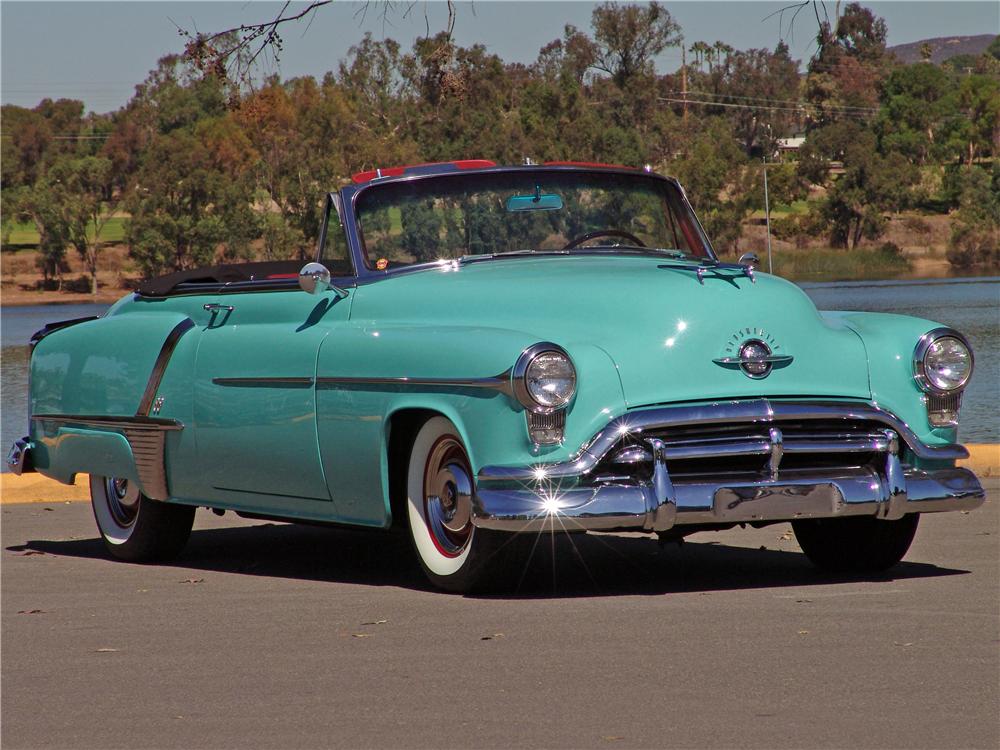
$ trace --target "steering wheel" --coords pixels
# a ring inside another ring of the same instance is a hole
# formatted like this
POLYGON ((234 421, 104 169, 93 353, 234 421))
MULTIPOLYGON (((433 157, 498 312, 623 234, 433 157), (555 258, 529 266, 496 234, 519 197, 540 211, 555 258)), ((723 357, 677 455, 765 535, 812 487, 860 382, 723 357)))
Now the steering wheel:
POLYGON ((603 229, 586 233, 577 237, 572 240, 561 249, 566 250, 572 249, 584 243, 596 238, 604 236, 609 237, 618 237, 626 239, 635 246, 640 247, 646 247, 644 243, 631 233, 622 230, 610 229, 603 229))

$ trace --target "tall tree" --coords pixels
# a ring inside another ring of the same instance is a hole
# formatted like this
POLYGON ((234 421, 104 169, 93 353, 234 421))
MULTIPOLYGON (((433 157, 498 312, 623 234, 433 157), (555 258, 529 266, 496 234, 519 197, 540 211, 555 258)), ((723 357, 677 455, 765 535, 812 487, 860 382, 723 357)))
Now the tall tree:
POLYGON ((623 87, 633 75, 652 73, 653 59, 667 48, 681 44, 683 39, 680 28, 666 8, 654 0, 647 5, 622 4, 606 2, 594 9, 592 19, 596 49, 594 67, 609 74, 619 87, 623 87))
POLYGON ((793 103, 798 97, 799 79, 797 61, 790 59, 788 46, 781 42, 772 53, 765 49, 753 49, 731 53, 726 66, 727 72, 720 88, 720 98, 732 106, 728 110, 734 123, 735 132, 747 154, 772 151, 774 140, 794 132, 799 118, 793 103))
POLYGON ((827 21, 821 22, 817 36, 817 53, 809 63, 806 84, 806 97, 813 108, 813 125, 820 126, 841 119, 855 119, 873 114, 878 101, 879 87, 882 79, 888 70, 891 58, 886 50, 887 26, 883 20, 858 3, 849 3, 834 25, 827 21))
POLYGON ((96 295, 98 290, 97 274, 99 257, 102 246, 102 232, 113 215, 117 199, 107 203, 103 199, 109 192, 112 164, 109 159, 93 156, 85 156, 77 159, 63 158, 50 168, 50 177, 61 184, 62 215, 65 219, 67 238, 79 254, 90 277, 91 293, 96 295))
POLYGON ((942 120, 955 103, 949 97, 952 87, 947 74, 939 67, 930 63, 922 62, 895 69, 886 79, 882 93, 882 106, 874 126, 883 152, 898 152, 915 162, 922 164, 928 160, 937 141, 942 120))

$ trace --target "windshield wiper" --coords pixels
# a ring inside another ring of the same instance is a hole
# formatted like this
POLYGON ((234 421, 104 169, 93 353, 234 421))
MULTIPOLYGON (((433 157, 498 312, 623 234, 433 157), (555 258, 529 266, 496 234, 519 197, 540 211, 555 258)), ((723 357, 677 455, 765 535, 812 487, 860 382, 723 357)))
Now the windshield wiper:
POLYGON ((507 257, 513 257, 535 255, 564 255, 569 254, 569 251, 561 250, 541 250, 522 249, 518 250, 508 251, 494 253, 465 255, 459 258, 458 262, 463 265, 467 263, 507 257))
POLYGON ((588 253, 614 253, 618 252, 655 255, 680 260, 688 260, 694 262, 710 261, 711 259, 701 258, 680 250, 671 248, 658 248, 629 245, 617 245, 613 246, 598 246, 581 248, 540 250, 522 249, 492 253, 464 255, 458 259, 458 263, 463 265, 468 263, 501 258, 512 257, 583 254, 588 253))

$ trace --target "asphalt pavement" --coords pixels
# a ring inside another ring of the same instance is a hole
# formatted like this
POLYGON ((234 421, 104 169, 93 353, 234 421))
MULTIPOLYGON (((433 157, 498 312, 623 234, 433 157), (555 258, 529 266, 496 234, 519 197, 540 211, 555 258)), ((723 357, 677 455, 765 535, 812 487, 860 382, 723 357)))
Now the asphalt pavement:
POLYGON ((996 489, 979 511, 925 516, 906 561, 884 576, 836 579, 813 571, 785 525, 696 535, 683 544, 663 547, 639 534, 541 539, 516 595, 465 597, 435 592, 424 582, 404 537, 247 521, 201 511, 184 556, 170 565, 146 566, 110 561, 97 538, 89 504, 2 505, 2 747, 116 748, 483 747, 997 748, 1000 744, 1000 502, 996 489))

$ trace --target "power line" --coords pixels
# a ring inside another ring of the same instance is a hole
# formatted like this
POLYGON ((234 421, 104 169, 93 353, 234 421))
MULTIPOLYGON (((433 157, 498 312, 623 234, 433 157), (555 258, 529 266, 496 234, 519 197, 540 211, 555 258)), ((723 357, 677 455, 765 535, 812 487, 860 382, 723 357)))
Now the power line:
POLYGON ((699 105, 711 107, 717 107, 752 110, 764 110, 796 113, 802 115, 810 115, 822 112, 827 112, 842 117, 851 117, 859 119, 868 119, 869 115, 857 112, 842 112, 834 108, 824 108, 806 104, 796 107, 785 107, 769 105, 758 105, 699 100, 689 98, 685 99, 669 97, 657 97, 658 101, 674 103, 699 105))
MULTIPOLYGON (((112 134, 83 134, 79 135, 63 135, 47 136, 48 139, 53 140, 78 141, 83 140, 106 140, 111 137, 112 134)), ((0 138, 13 138, 14 136, 8 133, 0 133, 0 138)))
MULTIPOLYGON (((774 99, 759 97, 752 97, 717 93, 702 91, 690 91, 686 92, 690 95, 717 97, 727 99, 732 99, 751 102, 760 102, 787 105, 800 106, 815 106, 810 103, 799 100, 792 100, 774 99)), ((873 114, 878 112, 879 108, 863 107, 858 107, 847 105, 836 105, 833 109, 848 111, 855 110, 860 112, 873 114)), ((673 94, 679 94, 684 92, 673 90, 664 93, 673 94)))

